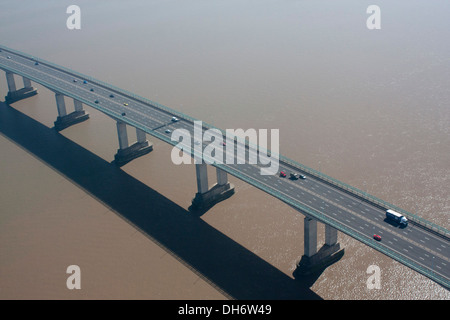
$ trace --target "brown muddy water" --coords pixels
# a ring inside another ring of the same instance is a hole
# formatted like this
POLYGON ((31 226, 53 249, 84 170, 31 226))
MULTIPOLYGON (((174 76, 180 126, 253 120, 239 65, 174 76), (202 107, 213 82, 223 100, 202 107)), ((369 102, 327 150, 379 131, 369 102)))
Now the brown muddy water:
MULTIPOLYGON (((280 153, 449 229, 450 203, 450 46, 448 40, 450 3, 422 1, 377 1, 381 9, 381 30, 368 30, 366 25, 368 1, 226 1, 77 1, 81 9, 81 30, 68 30, 66 25, 68 1, 24 2, 7 1, 0 4, 1 44, 79 71, 223 128, 280 129, 280 153)), ((169 146, 150 137, 154 151, 119 168, 111 164, 118 145, 114 120, 86 106, 91 119, 57 133, 52 128, 57 115, 54 94, 37 84, 39 95, 0 109, 3 125, 0 134, 0 299, 349 299, 450 299, 450 292, 421 275, 341 233, 338 239, 345 251, 343 258, 315 277, 294 280, 293 271, 303 252, 303 216, 278 200, 230 176, 237 193, 198 218, 187 211, 196 190, 195 167, 172 165, 169 146), (67 266, 78 265, 81 270, 81 290, 67 290, 67 266), (372 264, 381 268, 381 289, 367 289, 367 269, 372 264)), ((3 98, 7 92, 5 75, 0 77, 0 93, 3 98)), ((319 244, 323 241, 323 226, 319 225, 319 244)))

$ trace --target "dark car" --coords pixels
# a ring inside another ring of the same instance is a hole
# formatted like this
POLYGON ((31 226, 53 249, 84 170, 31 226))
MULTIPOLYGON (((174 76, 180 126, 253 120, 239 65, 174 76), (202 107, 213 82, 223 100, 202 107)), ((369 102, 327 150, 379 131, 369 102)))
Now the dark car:
POLYGON ((99 103, 99 100, 97 100, 93 101, 97 104, 99 103))
POLYGON ((299 177, 299 175, 295 173, 290 173, 290 179, 293 180, 297 180, 299 177))

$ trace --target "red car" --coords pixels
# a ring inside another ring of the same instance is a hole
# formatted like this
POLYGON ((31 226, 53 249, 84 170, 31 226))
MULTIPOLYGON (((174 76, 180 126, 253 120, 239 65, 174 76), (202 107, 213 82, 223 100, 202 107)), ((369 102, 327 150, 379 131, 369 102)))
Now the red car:
POLYGON ((280 177, 286 177, 286 173, 283 171, 280 172, 280 177))
POLYGON ((373 236, 375 240, 380 241, 381 241, 381 236, 376 234, 373 236))

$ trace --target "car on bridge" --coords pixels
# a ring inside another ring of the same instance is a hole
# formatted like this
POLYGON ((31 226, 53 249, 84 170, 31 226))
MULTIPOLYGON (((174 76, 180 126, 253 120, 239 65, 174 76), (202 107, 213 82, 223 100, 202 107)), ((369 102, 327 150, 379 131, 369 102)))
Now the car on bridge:
POLYGON ((97 104, 99 103, 99 100, 97 100, 93 101, 97 104))
POLYGON ((39 65, 39 61, 38 63, 36 60, 35 65, 39 65))
POLYGON ((290 179, 293 180, 297 180, 299 178, 299 174, 295 173, 290 173, 290 179))
POLYGON ((178 118, 174 116, 175 117, 172 117, 171 121, 173 122, 177 122, 180 120, 178 118))
POLYGON ((110 98, 114 98, 114 95, 112 94, 109 95, 110 98))
POLYGON ((286 173, 283 171, 280 172, 280 177, 286 177, 286 173))
POLYGON ((300 179, 304 179, 302 180, 306 179, 306 176, 305 175, 300 175, 300 179))
POLYGON ((376 233, 373 237, 375 240, 380 241, 381 241, 381 236, 377 234, 376 233))
POLYGON ((123 103, 124 106, 128 106, 128 103, 123 103))

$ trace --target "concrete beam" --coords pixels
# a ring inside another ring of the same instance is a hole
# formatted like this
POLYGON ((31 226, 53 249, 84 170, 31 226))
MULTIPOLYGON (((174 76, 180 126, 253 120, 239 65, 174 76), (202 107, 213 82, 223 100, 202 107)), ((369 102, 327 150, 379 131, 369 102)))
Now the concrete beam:
POLYGON ((6 76, 8 88, 9 93, 12 93, 16 91, 16 86, 14 76, 15 75, 11 72, 6 71, 6 76))
POLYGON ((198 193, 202 194, 207 192, 209 188, 208 181, 207 168, 207 164, 203 162, 204 163, 198 164, 196 164, 196 175, 197 181, 198 193))
POLYGON ((227 172, 220 169, 221 168, 216 168, 217 182, 218 185, 226 185, 224 184, 228 183, 227 172))
POLYGON ((305 216, 304 221, 304 255, 308 257, 310 257, 317 253, 317 220, 309 218, 310 217, 305 216))
POLYGON ((24 88, 32 88, 31 80, 25 77, 23 77, 23 80, 24 88))
POLYGON ((63 117, 67 115, 67 113, 64 99, 64 95, 63 95, 59 93, 55 93, 55 95, 57 107, 59 117, 63 117))
POLYGON ((129 146, 127 133, 126 124, 123 122, 119 121, 118 120, 116 124, 117 126, 118 137, 119 143, 119 148, 123 150, 124 149, 125 149, 129 146))
POLYGON ((137 128, 136 129, 137 142, 140 143, 145 143, 146 141, 146 133, 143 131, 137 128))
POLYGON ((327 224, 325 224, 325 244, 329 246, 332 246, 336 244, 337 242, 337 233, 338 233, 337 229, 336 229, 332 227, 327 224))
POLYGON ((75 111, 80 112, 84 111, 83 110, 82 102, 78 101, 80 100, 73 99, 74 103, 74 107, 75 111))

